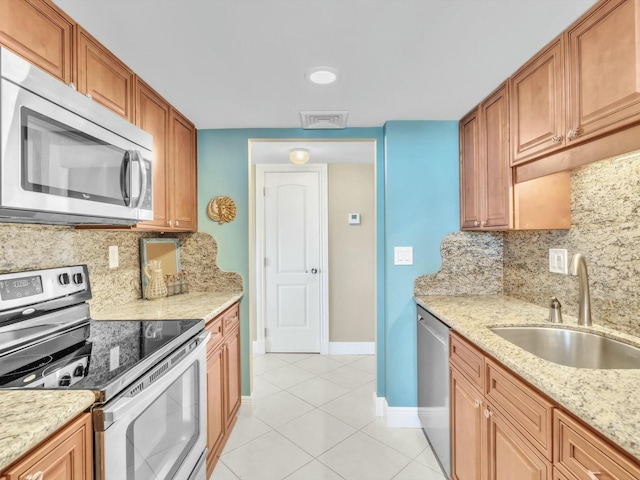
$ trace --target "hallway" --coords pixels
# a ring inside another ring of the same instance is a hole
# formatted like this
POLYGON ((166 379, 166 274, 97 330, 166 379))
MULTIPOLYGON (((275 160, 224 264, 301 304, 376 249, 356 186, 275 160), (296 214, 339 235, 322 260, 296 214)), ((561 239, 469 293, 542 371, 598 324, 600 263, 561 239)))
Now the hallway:
POLYGON ((268 354, 254 356, 254 391, 252 412, 245 406, 241 407, 238 420, 213 474, 212 480, 445 480, 421 429, 387 428, 382 418, 375 416, 372 397, 375 389, 375 356, 362 355, 268 354))

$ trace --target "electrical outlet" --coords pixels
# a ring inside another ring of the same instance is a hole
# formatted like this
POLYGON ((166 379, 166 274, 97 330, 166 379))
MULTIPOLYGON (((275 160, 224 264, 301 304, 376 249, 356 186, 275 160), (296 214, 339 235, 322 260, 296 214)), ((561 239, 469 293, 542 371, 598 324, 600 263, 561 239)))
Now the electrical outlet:
POLYGON ((108 257, 109 264, 109 268, 112 269, 118 268, 119 265, 119 261, 118 246, 109 246, 109 251, 108 249, 109 254, 108 257))
POLYGON ((549 249, 549 271, 553 273, 558 273, 566 275, 568 274, 568 251, 565 249, 549 249))

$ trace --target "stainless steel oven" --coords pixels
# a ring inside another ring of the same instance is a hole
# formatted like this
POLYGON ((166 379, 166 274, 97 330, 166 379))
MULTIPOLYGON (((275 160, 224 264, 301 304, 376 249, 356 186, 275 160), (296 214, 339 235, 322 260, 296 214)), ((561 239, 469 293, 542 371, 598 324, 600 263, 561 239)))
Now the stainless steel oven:
POLYGON ((0 389, 72 389, 93 391, 96 400, 93 407, 95 480, 206 480, 206 345, 209 335, 204 329, 204 320, 126 321, 92 321, 86 301, 91 298, 87 266, 78 266, 4 274, 0 275, 0 389))
POLYGON ((5 49, 0 48, 0 221, 75 224, 90 223, 129 224, 152 219, 152 137, 131 123, 111 112, 5 49))

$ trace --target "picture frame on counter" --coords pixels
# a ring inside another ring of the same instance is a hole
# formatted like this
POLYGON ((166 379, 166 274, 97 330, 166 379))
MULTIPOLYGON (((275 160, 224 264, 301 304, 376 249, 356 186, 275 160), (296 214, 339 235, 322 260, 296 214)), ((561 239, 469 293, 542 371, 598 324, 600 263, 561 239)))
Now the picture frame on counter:
POLYGON ((148 280, 145 274, 145 266, 152 261, 160 261, 163 279, 169 276, 175 278, 177 274, 182 274, 182 270, 180 256, 180 246, 178 238, 140 238, 140 260, 141 276, 142 298, 145 298, 145 292, 148 280))

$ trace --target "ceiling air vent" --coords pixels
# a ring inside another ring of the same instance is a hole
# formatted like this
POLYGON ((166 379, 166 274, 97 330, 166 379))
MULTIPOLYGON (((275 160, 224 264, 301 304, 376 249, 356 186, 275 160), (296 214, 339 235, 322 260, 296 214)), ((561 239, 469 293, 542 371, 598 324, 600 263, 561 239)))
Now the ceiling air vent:
POLYGON ((348 111, 301 111, 300 114, 302 129, 343 129, 346 127, 348 116, 348 111))

